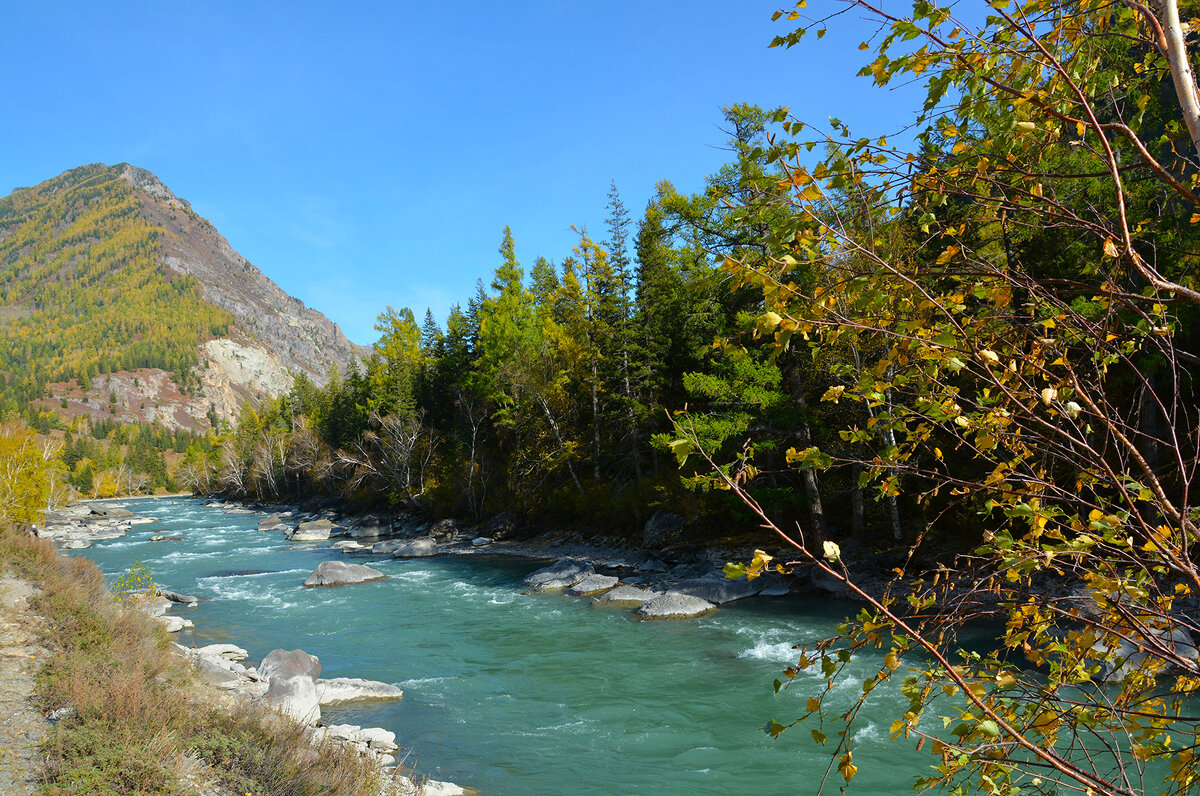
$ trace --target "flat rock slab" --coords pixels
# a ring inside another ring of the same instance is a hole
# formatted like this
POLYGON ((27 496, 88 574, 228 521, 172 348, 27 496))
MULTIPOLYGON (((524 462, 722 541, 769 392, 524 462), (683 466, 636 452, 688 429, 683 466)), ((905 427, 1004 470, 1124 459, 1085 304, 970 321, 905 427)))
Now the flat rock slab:
POLYGON ((354 678, 332 678, 317 680, 317 692, 321 706, 362 699, 393 700, 403 698, 403 692, 399 687, 383 682, 354 678))
POLYGON ((678 619, 696 617, 714 610, 715 606, 703 599, 678 592, 670 591, 643 604, 635 611, 636 615, 643 619, 678 619))
POLYGON ((292 541, 321 541, 329 539, 333 524, 326 518, 300 523, 296 529, 287 533, 287 538, 292 541))
POLYGON ((375 569, 364 565, 347 563, 342 561, 324 561, 317 568, 303 583, 304 588, 351 585, 378 580, 386 578, 385 574, 375 569))
POLYGON ((620 585, 595 598, 592 602, 597 605, 639 606, 650 601, 657 596, 654 592, 628 585, 620 585))
POLYGON ((218 657, 230 661, 236 661, 245 660, 249 655, 246 650, 235 645, 226 643, 216 643, 193 649, 188 652, 189 656, 194 655, 205 657, 218 657))
POLYGON ((437 552, 437 544, 433 539, 427 538, 423 538, 401 542, 391 549, 391 553, 395 558, 426 557, 434 556, 437 552))
POLYGON ((717 605, 734 601, 757 595, 762 591, 765 585, 760 579, 750 580, 745 579, 733 580, 726 578, 701 578, 681 581, 672 587, 672 591, 693 596, 717 605))
POLYGON ((524 579, 523 583, 537 591, 551 591, 565 589, 575 585, 589 576, 595 574, 593 565, 588 562, 572 559, 563 559, 550 566, 532 573, 524 579))
POLYGON ((575 596, 588 596, 609 590, 619 585, 619 579, 613 576, 594 574, 588 576, 569 588, 568 593, 575 596))

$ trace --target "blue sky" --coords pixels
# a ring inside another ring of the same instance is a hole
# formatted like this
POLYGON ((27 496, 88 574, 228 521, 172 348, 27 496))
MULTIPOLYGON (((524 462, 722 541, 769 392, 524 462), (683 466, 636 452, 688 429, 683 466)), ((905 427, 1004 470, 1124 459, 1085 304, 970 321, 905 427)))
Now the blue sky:
POLYGON ((791 51, 766 47, 786 26, 769 20, 779 1, 741 0, 566 2, 115 3, 0 0, 0 95, 9 113, 0 133, 0 195, 85 163, 127 161, 150 170, 213 222, 232 244, 287 291, 333 318, 355 342, 372 343, 374 318, 388 304, 443 317, 453 301, 465 301, 478 277, 490 280, 504 224, 510 224, 525 268, 540 254, 559 261, 576 241, 570 225, 586 226, 601 239, 608 186, 614 179, 635 218, 661 178, 692 192, 725 161, 720 107, 738 102, 791 106, 795 115, 816 121, 839 115, 865 136, 894 132, 920 103, 916 88, 882 92, 855 75, 866 57, 856 46, 871 31, 847 16, 820 42, 811 36, 791 51))

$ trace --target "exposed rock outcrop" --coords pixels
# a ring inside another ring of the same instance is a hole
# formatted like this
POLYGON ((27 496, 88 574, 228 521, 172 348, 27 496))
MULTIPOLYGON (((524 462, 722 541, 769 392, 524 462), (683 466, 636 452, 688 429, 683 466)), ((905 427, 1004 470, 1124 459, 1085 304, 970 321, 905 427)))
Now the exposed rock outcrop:
POLYGON ((317 568, 304 582, 304 588, 343 586, 379 580, 386 578, 385 574, 373 568, 358 564, 347 563, 343 561, 333 560, 320 563, 317 568))

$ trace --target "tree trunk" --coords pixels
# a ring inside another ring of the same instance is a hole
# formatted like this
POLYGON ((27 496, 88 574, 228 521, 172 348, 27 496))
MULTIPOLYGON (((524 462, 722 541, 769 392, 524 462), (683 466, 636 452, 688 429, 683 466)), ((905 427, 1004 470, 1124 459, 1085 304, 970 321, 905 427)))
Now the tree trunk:
POLYGON ((851 536, 858 542, 863 538, 865 526, 864 517, 865 513, 863 491, 859 484, 859 480, 864 470, 864 465, 860 462, 856 462, 853 466, 852 470, 851 515, 851 536))
POLYGON ((598 485, 601 479, 600 466, 601 440, 599 418, 598 383, 598 368, 597 357, 593 355, 591 361, 591 394, 593 418, 593 472, 594 480, 598 485))
MULTIPOLYGON (((817 473, 813 466, 807 466, 800 470, 809 504, 811 518, 818 537, 818 541, 825 539, 828 533, 828 527, 824 513, 817 473)), ((801 411, 801 420, 798 430, 801 446, 808 449, 812 444, 812 438, 808 407, 800 374, 794 365, 790 370, 790 383, 794 402, 801 411)))

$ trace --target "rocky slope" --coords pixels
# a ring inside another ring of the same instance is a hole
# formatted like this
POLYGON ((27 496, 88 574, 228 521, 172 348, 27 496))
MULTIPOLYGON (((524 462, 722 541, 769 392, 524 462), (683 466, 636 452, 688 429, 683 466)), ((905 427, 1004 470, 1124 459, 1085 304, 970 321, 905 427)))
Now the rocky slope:
POLYGON ((367 352, 349 341, 335 323, 288 294, 239 254, 215 228, 150 172, 128 164, 95 164, 74 169, 31 188, 21 188, 0 200, 0 342, 8 353, 0 352, 0 402, 12 406, 30 402, 68 416, 106 417, 123 421, 143 420, 177 428, 207 429, 212 420, 235 420, 243 405, 285 393, 298 373, 322 385, 332 365, 344 366, 367 352))

